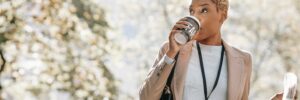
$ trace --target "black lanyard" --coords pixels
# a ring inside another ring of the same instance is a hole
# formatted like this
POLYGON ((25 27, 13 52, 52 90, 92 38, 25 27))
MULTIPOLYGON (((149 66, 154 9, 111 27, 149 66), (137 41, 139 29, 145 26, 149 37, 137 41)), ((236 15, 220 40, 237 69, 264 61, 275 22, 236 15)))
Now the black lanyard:
POLYGON ((216 87, 218 83, 219 77, 221 72, 223 59, 224 55, 225 48, 224 47, 222 43, 222 49, 221 54, 219 67, 216 79, 212 90, 209 94, 208 96, 207 92, 207 88, 206 79, 204 67, 203 62, 201 51, 200 47, 198 42, 197 41, 197 46, 199 58, 201 66, 200 66, 201 68, 203 83, 205 98, 205 100, 209 100, 208 99, 216 87))

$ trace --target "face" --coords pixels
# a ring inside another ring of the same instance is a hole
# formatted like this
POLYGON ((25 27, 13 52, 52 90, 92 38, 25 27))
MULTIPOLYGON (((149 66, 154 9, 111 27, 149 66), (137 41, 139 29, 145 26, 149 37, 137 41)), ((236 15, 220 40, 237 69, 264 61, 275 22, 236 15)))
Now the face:
POLYGON ((190 15, 195 16, 200 21, 201 25, 200 32, 199 30, 193 38, 193 39, 200 40, 204 40, 208 38, 211 38, 217 35, 220 35, 220 31, 222 23, 223 23, 227 16, 227 12, 222 10, 218 10, 215 3, 214 3, 210 0, 192 0, 189 10, 190 10, 190 15))

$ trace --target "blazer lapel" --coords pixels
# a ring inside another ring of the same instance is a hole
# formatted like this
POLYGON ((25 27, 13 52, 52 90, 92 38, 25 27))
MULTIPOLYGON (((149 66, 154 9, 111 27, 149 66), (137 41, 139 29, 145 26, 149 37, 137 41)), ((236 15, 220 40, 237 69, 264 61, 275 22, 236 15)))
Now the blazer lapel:
MULTIPOLYGON (((228 72, 227 88, 228 86, 227 98, 229 100, 237 100, 240 98, 242 91, 242 86, 244 74, 244 60, 240 56, 238 52, 237 52, 229 45, 224 41, 222 40, 224 45, 227 59, 227 68, 228 72)), ((175 71, 171 86, 175 97, 175 100, 181 100, 183 95, 184 84, 186 75, 187 69, 191 54, 192 47, 195 40, 193 40, 184 45, 184 46, 180 51, 177 63, 175 70, 175 71)))
POLYGON ((224 41, 223 42, 225 48, 227 59, 228 80, 227 81, 228 89, 227 99, 230 100, 240 100, 238 99, 242 97, 240 97, 242 92, 242 86, 241 86, 243 82, 244 72, 244 61, 241 56, 237 54, 240 54, 237 52, 230 46, 224 41))

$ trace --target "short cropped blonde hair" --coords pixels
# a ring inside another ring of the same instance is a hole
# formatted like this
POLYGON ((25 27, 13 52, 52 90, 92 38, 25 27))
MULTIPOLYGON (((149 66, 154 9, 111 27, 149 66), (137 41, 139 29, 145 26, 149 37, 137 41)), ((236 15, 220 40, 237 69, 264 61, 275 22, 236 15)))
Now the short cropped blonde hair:
POLYGON ((217 8, 218 9, 226 11, 228 11, 229 5, 229 4, 228 0, 212 0, 212 2, 216 4, 217 8))

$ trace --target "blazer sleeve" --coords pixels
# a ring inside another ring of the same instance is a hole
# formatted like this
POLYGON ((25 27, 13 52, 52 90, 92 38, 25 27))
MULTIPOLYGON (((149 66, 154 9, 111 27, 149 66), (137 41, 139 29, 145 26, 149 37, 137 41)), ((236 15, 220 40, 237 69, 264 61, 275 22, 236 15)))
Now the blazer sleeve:
POLYGON ((249 97, 250 85, 251 80, 252 66, 252 57, 250 53, 247 53, 246 61, 247 63, 246 62, 246 67, 248 71, 246 72, 248 72, 246 77, 246 81, 242 97, 242 100, 248 100, 249 99, 248 95, 249 97))
POLYGON ((140 100, 159 100, 160 98, 168 77, 172 69, 175 62, 176 62, 175 60, 172 64, 168 64, 162 59, 168 50, 168 44, 166 41, 161 48, 160 48, 158 56, 156 58, 154 63, 147 76, 139 90, 139 96, 140 100))

